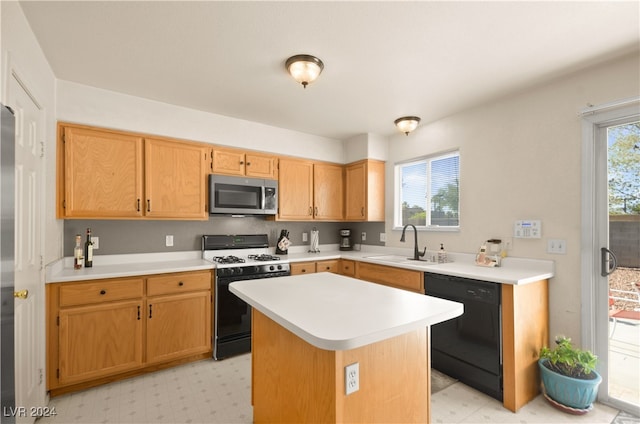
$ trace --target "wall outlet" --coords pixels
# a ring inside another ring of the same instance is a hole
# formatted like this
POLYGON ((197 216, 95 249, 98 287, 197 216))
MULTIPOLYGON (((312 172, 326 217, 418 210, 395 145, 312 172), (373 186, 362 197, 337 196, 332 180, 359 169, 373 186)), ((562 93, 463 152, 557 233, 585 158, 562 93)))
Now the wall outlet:
POLYGON ((386 242, 386 233, 380 233, 380 242, 386 242))
POLYGON ((166 235, 165 240, 165 246, 168 247, 172 247, 174 244, 174 240, 173 235, 166 235))
POLYGON ((303 232, 302 235, 302 242, 307 242, 308 240, 308 234, 307 232, 303 232))
POLYGON ((361 235, 361 241, 366 241, 366 232, 362 232, 361 235))
POLYGON ((558 239, 548 239, 547 242, 547 253, 556 254, 566 254, 566 240, 558 239))
POLYGON ((99 248, 99 237, 92 236, 91 239, 91 240, 93 244, 93 250, 98 250, 99 248))
POLYGON ((359 363, 355 363, 345 367, 345 394, 348 395, 355 392, 359 390, 359 363))

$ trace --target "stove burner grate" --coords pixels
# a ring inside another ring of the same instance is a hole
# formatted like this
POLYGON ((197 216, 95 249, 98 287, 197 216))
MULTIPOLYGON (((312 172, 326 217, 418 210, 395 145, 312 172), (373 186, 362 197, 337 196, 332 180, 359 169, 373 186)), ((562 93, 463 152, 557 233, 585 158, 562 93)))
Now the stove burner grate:
POLYGON ((240 258, 236 256, 230 255, 228 256, 216 256, 212 258, 213 261, 219 263, 224 264, 243 263, 246 261, 242 258, 240 258))
POLYGON ((253 255, 248 255, 248 258, 251 259, 258 261, 276 261, 280 260, 280 257, 268 254, 251 254, 253 255))

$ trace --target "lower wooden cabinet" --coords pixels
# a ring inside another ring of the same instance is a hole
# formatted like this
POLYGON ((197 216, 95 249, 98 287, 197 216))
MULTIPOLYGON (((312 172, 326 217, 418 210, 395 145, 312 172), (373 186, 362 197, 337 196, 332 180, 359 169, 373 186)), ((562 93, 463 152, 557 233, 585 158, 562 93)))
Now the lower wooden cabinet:
POLYGON ((355 277, 364 280, 399 288, 413 291, 419 293, 424 294, 424 273, 419 271, 404 269, 396 267, 374 264, 363 262, 356 262, 355 271, 355 277))
POLYGON ((337 259, 333 260, 314 261, 306 262, 299 262, 290 264, 291 271, 291 275, 296 275, 313 273, 318 272, 326 272, 339 273, 340 269, 340 260, 337 259))
POLYGON ((153 370, 176 363, 203 358, 211 355, 212 311, 212 271, 200 271, 155 275, 146 277, 120 278, 47 284, 47 387, 53 396, 153 370))

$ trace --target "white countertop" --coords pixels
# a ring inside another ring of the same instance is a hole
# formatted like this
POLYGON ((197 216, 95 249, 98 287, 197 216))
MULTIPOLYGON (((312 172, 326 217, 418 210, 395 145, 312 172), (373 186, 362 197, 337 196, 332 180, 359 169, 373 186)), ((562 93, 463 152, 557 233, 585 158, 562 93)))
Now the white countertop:
POLYGON ((329 350, 348 350, 380 341, 460 316, 463 312, 463 304, 376 284, 330 273, 317 273, 286 277, 239 281, 230 284, 230 291, 265 315, 307 342, 319 348, 329 350))
POLYGON ((110 255, 94 256, 93 267, 74 270, 73 265, 73 258, 63 258, 54 262, 46 267, 46 283, 52 283, 135 276, 143 275, 195 271, 200 270, 212 269, 216 266, 211 262, 201 259, 199 250, 198 252, 181 252, 146 254, 110 255))
MULTIPOLYGON (((321 251, 317 253, 308 253, 305 246, 297 246, 289 251, 289 255, 279 255, 284 259, 292 263, 296 262, 330 260, 342 258, 426 272, 443 274, 506 284, 520 285, 554 277, 554 262, 549 260, 540 260, 506 257, 502 262, 502 266, 490 268, 475 266, 474 261, 475 255, 462 253, 447 253, 452 262, 443 264, 410 261, 400 263, 375 257, 383 255, 411 256, 411 250, 377 246, 366 246, 360 251, 339 251, 337 245, 321 245, 321 251)), ((63 258, 46 266, 46 283, 52 283, 166 273, 191 271, 215 268, 215 264, 201 259, 201 251, 108 255, 95 255, 93 268, 72 269, 73 258, 63 258)), ((428 252, 426 257, 430 257, 437 252, 428 252)))

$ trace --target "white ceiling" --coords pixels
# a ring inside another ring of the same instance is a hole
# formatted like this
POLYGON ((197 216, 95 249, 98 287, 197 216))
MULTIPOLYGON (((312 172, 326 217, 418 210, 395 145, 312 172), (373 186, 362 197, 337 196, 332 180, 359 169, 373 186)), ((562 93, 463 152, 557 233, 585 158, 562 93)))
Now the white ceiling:
POLYGON ((21 1, 22 8, 57 78, 159 101, 335 139, 346 139, 364 133, 395 135, 394 119, 404 115, 418 115, 427 123, 491 99, 597 63, 638 50, 640 42, 640 1, 538 2, 403 2, 397 1, 375 2, 260 2, 71 1, 21 1), (285 72, 284 63, 289 56, 302 53, 321 57, 326 67, 318 80, 305 90, 285 72))

